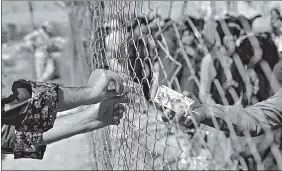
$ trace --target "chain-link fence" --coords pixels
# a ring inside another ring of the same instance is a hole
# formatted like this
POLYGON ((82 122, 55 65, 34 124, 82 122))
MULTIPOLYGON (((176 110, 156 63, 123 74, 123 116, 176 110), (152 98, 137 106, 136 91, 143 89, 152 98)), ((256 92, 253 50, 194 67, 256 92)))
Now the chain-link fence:
POLYGON ((165 85, 179 92, 187 91, 192 92, 203 102, 211 104, 235 105, 241 109, 266 99, 279 89, 276 82, 272 80, 272 70, 279 59, 277 48, 270 39, 270 34, 266 32, 256 36, 250 34, 251 26, 255 19, 230 14, 241 10, 232 3, 207 1, 200 2, 186 1, 165 2, 155 1, 95 1, 82 4, 91 12, 86 16, 91 24, 89 49, 86 45, 87 62, 90 71, 99 68, 106 68, 129 75, 127 86, 132 86, 132 81, 140 86, 133 86, 131 100, 127 105, 127 111, 119 126, 112 126, 93 132, 93 165, 99 169, 141 170, 162 169, 168 170, 179 169, 269 169, 275 166, 282 170, 281 135, 281 129, 271 130, 264 130, 264 134, 254 137, 248 132, 243 132, 242 136, 238 136, 236 126, 230 123, 219 121, 212 116, 210 123, 202 124, 197 124, 187 127, 172 123, 162 121, 167 119, 164 115, 163 111, 153 100, 153 96, 160 85, 165 85), (230 15, 220 19, 216 18, 224 13, 229 10, 230 15), (226 131, 219 131, 224 124, 226 131), (231 8, 223 8, 229 5, 231 8), (137 91, 141 87, 141 93, 137 91))

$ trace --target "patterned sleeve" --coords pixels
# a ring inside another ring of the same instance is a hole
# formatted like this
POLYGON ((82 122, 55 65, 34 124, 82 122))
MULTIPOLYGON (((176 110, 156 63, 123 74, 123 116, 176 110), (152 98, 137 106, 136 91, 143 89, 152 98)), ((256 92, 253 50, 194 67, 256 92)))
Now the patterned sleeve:
POLYGON ((42 134, 52 128, 56 117, 58 98, 58 84, 36 82, 23 80, 16 80, 6 76, 2 76, 2 93, 1 102, 2 132, 1 136, 2 140, 2 150, 7 153, 14 153, 14 159, 23 158, 27 158, 42 159, 46 148, 46 146, 40 146, 36 145, 42 140, 42 134))

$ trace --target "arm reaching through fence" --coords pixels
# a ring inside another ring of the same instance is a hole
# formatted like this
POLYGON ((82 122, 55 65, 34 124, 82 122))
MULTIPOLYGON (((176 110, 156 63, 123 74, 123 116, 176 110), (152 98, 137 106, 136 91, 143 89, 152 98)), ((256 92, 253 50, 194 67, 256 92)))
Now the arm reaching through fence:
POLYGON ((122 81, 115 72, 103 70, 96 70, 91 74, 87 86, 83 87, 64 87, 57 84, 31 81, 20 79, 16 79, 6 76, 2 76, 1 114, 2 128, 1 136, 2 140, 1 148, 3 153, 14 153, 14 158, 27 158, 42 159, 46 149, 46 144, 81 133, 104 127, 113 124, 118 124, 125 109, 119 105, 113 106, 118 103, 126 103, 124 96, 120 96, 123 89, 122 81), (83 105, 88 105, 91 104, 96 104, 88 108, 83 112, 78 113, 60 118, 55 123, 57 111, 63 111, 83 105), (112 80, 115 84, 115 89, 108 91, 107 88, 112 80))
MULTIPOLYGON (((191 112, 180 113, 176 114, 173 120, 178 123, 188 126, 196 122, 199 123, 205 123, 206 120, 215 118, 215 119, 224 121, 224 124, 219 126, 220 130, 227 131, 231 130, 228 127, 230 124, 234 126, 236 132, 239 136, 243 136, 247 132, 251 134, 251 136, 258 136, 268 130, 268 131, 276 129, 282 127, 282 108, 281 104, 282 96, 282 89, 280 89, 275 95, 266 100, 249 107, 245 108, 237 106, 225 106, 217 104, 215 105, 211 105, 201 104, 197 98, 191 93, 183 93, 191 98, 193 98, 196 102, 191 112), (189 116, 185 116, 186 113, 189 116)), ((173 114, 168 108, 164 113, 168 116, 173 114)), ((208 126, 218 127, 214 124, 208 126)))
POLYGON ((88 105, 98 103, 102 100, 106 98, 114 97, 123 92, 123 86, 122 82, 124 81, 124 78, 119 76, 117 73, 112 71, 108 70, 97 69, 92 72, 86 86, 82 88, 74 87, 60 87, 59 90, 59 96, 58 111, 62 111, 70 109, 77 107, 81 105, 88 105), (114 82, 115 88, 116 89, 111 90, 107 90, 111 82, 114 82))
POLYGON ((119 125, 121 119, 126 109, 121 103, 126 103, 128 99, 124 96, 118 96, 109 98, 97 104, 91 105, 81 112, 70 114, 57 118, 52 129, 47 132, 43 134, 43 138, 41 140, 38 145, 45 145, 53 143, 70 137, 76 135, 92 131, 110 125, 119 125))

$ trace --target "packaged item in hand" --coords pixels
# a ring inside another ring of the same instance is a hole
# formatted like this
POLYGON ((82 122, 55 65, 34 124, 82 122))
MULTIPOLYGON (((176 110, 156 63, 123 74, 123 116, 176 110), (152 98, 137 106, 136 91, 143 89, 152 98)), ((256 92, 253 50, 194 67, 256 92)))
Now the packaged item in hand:
POLYGON ((169 109, 177 113, 182 112, 188 111, 193 105, 195 102, 194 100, 182 94, 175 91, 168 87, 162 85, 162 86, 159 87, 155 97, 154 100, 154 101, 160 105, 164 106, 164 107, 169 109))

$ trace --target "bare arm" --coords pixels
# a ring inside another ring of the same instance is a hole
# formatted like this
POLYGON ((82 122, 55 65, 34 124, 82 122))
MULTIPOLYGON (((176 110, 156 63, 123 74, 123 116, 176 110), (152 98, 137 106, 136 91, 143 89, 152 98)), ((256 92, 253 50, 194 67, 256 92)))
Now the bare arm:
POLYGON ((83 119, 83 115, 88 113, 88 118, 92 125, 91 129, 97 129, 111 124, 113 111, 114 102, 123 102, 112 98, 115 97, 122 92, 123 86, 117 74, 111 71, 95 70, 91 75, 87 87, 81 87, 77 88, 71 87, 63 87, 56 84, 30 81, 12 78, 2 74, 1 88, 2 92, 1 99, 1 117, 2 124, 1 137, 3 141, 1 147, 4 152, 14 153, 14 159, 23 158, 27 158, 42 159, 47 145, 40 145, 41 143, 45 144, 54 142, 67 137, 87 131, 89 128, 86 123, 87 121, 83 119), (91 110, 91 114, 96 114, 96 118, 91 117, 89 118, 89 112, 77 113, 82 115, 76 120, 72 115, 57 122, 56 127, 51 131, 54 125, 56 118, 57 112, 77 107, 81 105, 93 104, 98 102, 104 111, 98 113, 97 108, 100 110, 100 107, 96 107, 96 111, 91 110), (117 89, 110 91, 106 90, 110 81, 114 81, 117 89), (101 103, 106 97, 107 102, 101 103), (107 101, 111 96, 113 101, 107 101), (39 144, 39 146, 35 146, 32 144, 39 144), (111 111, 104 110, 109 108, 111 111), (105 113, 111 116, 103 115, 105 113), (100 119, 106 116, 106 119, 100 119), (65 121, 66 127, 63 126, 65 121), (91 122, 95 120, 95 124, 91 122))
POLYGON ((217 118, 221 119, 227 123, 228 122, 232 123, 235 126, 236 130, 242 133, 245 131, 249 131, 252 135, 252 136, 256 136, 264 132, 265 129, 269 129, 272 130, 278 127, 282 127, 282 88, 273 96, 266 100, 247 108, 244 108, 236 106, 230 106, 216 105, 208 106, 206 112, 207 117, 210 118, 214 116, 217 118))
MULTIPOLYGON (((191 93, 187 92, 183 92, 184 95, 188 97, 193 99, 195 102, 191 111, 187 111, 183 113, 176 113, 174 117, 172 117, 174 122, 181 124, 183 124, 188 127, 193 126, 195 122, 204 124, 226 132, 226 133, 230 133, 230 126, 234 127, 235 133, 239 136, 243 136, 247 133, 249 133, 253 136, 258 136, 268 131, 274 130, 282 127, 282 88, 274 95, 266 100, 247 108, 245 108, 238 106, 227 106, 216 104, 215 105, 203 104, 191 93)), ((165 117, 170 115, 174 115, 170 109, 166 109, 164 112, 165 117)))
POLYGON ((89 87, 66 87, 60 86, 58 92, 58 96, 59 100, 58 105, 58 109, 57 107, 58 112, 67 110, 75 108, 82 105, 87 105, 95 103, 98 103, 98 101, 96 102, 91 96, 92 93, 93 95, 93 89, 89 87))
MULTIPOLYGON (((43 137, 41 143, 40 141, 40 145, 45 145, 49 144, 71 137, 75 135, 84 133, 95 130, 97 126, 89 124, 91 120, 86 116, 90 116, 89 110, 85 110, 77 113, 74 113, 62 116, 57 118, 54 124, 53 128, 43 134, 43 137)), ((97 108, 98 110, 99 105, 93 105, 92 109, 93 108, 97 108)), ((94 111, 95 110, 91 111, 94 112, 94 111)))
POLYGON ((45 145, 53 143, 57 141, 71 137, 75 135, 84 133, 92 131, 110 125, 115 125, 119 124, 119 119, 121 119, 125 110, 126 110, 124 106, 117 103, 124 103, 129 100, 125 96, 109 98, 97 104, 91 105, 86 107, 86 109, 80 112, 70 114, 57 118, 54 124, 54 127, 47 132, 43 133, 43 138, 39 145, 45 145))

